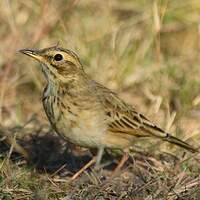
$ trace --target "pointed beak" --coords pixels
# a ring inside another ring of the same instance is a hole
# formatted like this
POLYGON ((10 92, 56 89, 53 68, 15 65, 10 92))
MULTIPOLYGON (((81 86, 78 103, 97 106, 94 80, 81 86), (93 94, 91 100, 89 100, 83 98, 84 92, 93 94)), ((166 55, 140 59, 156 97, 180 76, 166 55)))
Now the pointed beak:
POLYGON ((39 50, 27 49, 22 49, 18 51, 24 54, 34 58, 35 59, 39 61, 42 61, 43 60, 43 56, 40 55, 40 51, 39 50))

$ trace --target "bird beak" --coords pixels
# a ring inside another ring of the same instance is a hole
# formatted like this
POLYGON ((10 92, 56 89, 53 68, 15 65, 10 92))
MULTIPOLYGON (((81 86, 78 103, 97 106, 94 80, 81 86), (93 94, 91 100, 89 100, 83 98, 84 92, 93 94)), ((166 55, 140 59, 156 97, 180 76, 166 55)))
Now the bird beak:
POLYGON ((22 49, 18 51, 24 54, 34 58, 35 59, 39 61, 42 61, 43 60, 43 56, 40 55, 40 51, 31 49, 22 49))

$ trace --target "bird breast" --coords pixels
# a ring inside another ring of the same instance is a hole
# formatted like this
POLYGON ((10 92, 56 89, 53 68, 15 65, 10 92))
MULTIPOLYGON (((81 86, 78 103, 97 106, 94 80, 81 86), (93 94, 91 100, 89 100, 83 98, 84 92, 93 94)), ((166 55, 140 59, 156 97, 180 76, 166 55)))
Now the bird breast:
MULTIPOLYGON (((48 118, 56 132, 66 140, 70 142, 84 147, 97 148, 101 145, 103 145, 106 132, 106 126, 105 117, 103 112, 99 105, 88 106, 84 106, 84 101, 80 102, 80 101, 76 102, 75 100, 71 101, 65 96, 62 100, 58 97, 54 96, 48 96, 43 98, 43 103, 46 114, 48 118)), ((88 105, 88 103, 85 104, 88 105)))

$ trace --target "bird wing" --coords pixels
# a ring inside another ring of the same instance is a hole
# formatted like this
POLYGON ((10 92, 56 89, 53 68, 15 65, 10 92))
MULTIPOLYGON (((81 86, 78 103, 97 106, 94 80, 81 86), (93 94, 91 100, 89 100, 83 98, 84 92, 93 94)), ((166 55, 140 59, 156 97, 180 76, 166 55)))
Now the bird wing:
POLYGON ((117 97, 115 93, 110 93, 109 97, 104 99, 104 106, 106 114, 108 121, 108 129, 113 132, 119 132, 139 137, 147 137, 153 135, 159 137, 163 137, 166 135, 164 131, 148 120, 145 116, 138 112, 130 105, 126 103, 117 97), (151 132, 153 128, 154 132, 151 132))
POLYGON ((166 132, 157 126, 140 113, 136 111, 137 110, 122 100, 114 93, 108 89, 102 86, 99 86, 102 92, 99 98, 104 107, 107 118, 108 124, 108 130, 117 134, 118 133, 122 133, 135 136, 136 137, 149 137, 151 136, 156 137, 168 142, 175 144, 184 148, 192 152, 196 152, 197 150, 187 143, 177 138, 166 132))

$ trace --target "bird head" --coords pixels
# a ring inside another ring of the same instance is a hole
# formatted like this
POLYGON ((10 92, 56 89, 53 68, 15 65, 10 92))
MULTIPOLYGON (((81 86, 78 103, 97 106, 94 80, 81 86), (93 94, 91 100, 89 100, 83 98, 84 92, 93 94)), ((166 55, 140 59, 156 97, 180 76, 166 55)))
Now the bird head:
POLYGON ((49 80, 59 80, 64 81, 75 77, 82 72, 83 72, 83 68, 81 63, 78 57, 73 51, 56 46, 51 47, 38 50, 34 49, 24 49, 20 50, 20 52, 33 58, 41 63, 42 63, 42 69, 44 73, 46 78, 49 80))

